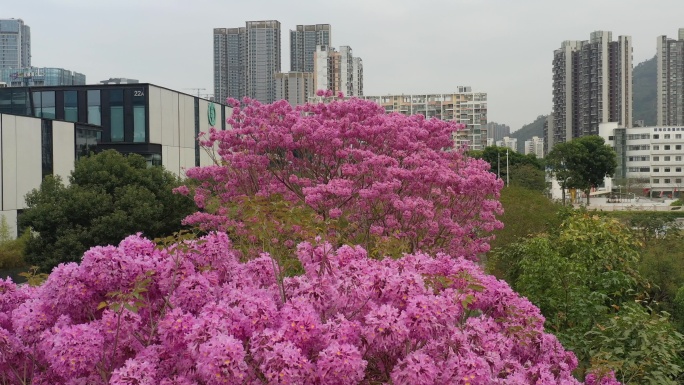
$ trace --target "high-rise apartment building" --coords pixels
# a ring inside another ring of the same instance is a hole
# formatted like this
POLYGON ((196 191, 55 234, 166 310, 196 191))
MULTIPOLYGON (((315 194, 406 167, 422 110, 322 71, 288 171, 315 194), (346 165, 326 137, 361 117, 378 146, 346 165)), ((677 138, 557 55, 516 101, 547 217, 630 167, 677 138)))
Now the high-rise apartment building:
POLYGON ((314 73, 314 55, 318 45, 331 46, 331 28, 330 24, 317 24, 315 25, 297 25, 295 30, 290 30, 290 72, 305 72, 314 73))
POLYGON ((501 139, 502 140, 496 141, 496 146, 498 147, 502 147, 507 148, 513 151, 517 152, 517 138, 513 138, 506 136, 501 139))
POLYGON ((11 68, 22 68, 31 66, 31 50, 30 27, 24 24, 22 19, 0 19, 0 69, 11 68))
POLYGON ((317 47, 314 58, 314 86, 315 90, 332 90, 334 93, 341 92, 346 96, 363 96, 363 65, 361 59, 353 56, 351 47, 347 46, 341 46, 338 52, 333 47, 321 45, 317 47))
POLYGON ((672 126, 680 126, 684 125, 684 28, 680 28, 678 32, 678 39, 668 39, 667 36, 659 36, 657 42, 657 125, 672 126))
POLYGON ((625 127, 632 127, 632 45, 630 36, 619 36, 617 41, 612 41, 612 33, 607 31, 596 31, 591 33, 589 41, 564 41, 559 49, 554 52, 553 67, 553 108, 554 124, 553 143, 565 142, 577 137, 588 135, 598 135, 599 123, 616 122, 625 127))
POLYGON ((463 124, 466 128, 455 133, 454 138, 455 147, 467 146, 470 150, 482 150, 487 144, 486 126, 487 122, 487 94, 482 92, 473 92, 470 86, 459 86, 456 92, 445 94, 409 94, 378 96, 360 96, 360 98, 373 101, 383 107, 387 113, 397 112, 407 115, 421 114, 427 118, 436 118, 463 124))
POLYGON ((221 102, 230 97, 236 98, 249 97, 264 103, 270 103, 276 100, 275 79, 275 74, 281 71, 280 21, 272 20, 265 21, 247 21, 245 27, 235 28, 214 28, 214 98, 221 102))

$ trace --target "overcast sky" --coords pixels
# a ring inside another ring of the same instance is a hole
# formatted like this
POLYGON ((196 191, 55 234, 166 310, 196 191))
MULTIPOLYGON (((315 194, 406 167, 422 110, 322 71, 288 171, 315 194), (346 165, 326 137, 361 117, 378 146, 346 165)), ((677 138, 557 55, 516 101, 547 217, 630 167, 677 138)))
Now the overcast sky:
POLYGON ((189 93, 197 93, 189 88, 206 88, 202 93, 213 93, 213 27, 243 27, 247 20, 277 20, 281 22, 282 70, 289 71, 289 30, 300 24, 332 24, 332 46, 349 45, 364 64, 364 94, 369 95, 396 93, 449 93, 464 85, 488 94, 488 120, 509 124, 514 131, 551 110, 551 59, 563 40, 587 40, 593 30, 612 30, 614 40, 620 35, 632 35, 634 65, 655 55, 657 36, 676 37, 678 28, 684 27, 684 0, 307 0, 0 0, 0 18, 22 18, 32 29, 32 65, 44 67, 61 67, 86 74, 88 83, 95 83, 110 77, 128 77, 189 93))

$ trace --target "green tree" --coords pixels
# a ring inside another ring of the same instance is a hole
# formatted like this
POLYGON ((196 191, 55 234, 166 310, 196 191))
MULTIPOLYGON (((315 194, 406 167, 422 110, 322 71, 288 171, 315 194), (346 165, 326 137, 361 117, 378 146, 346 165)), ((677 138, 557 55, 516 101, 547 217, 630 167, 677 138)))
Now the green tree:
POLYGON ((32 229, 32 235, 27 243, 26 261, 47 271, 61 262, 78 261, 85 250, 93 246, 100 245, 116 244, 127 235, 140 232, 152 238, 168 234, 181 229, 181 220, 195 209, 193 202, 187 197, 173 193, 172 189, 180 185, 180 181, 176 176, 160 167, 148 167, 144 158, 138 155, 125 156, 113 150, 80 159, 69 177, 69 185, 65 186, 59 177, 47 176, 39 188, 26 195, 27 210, 19 217, 19 227, 32 229))
POLYGON ((560 143, 554 146, 547 156, 547 164, 563 190, 563 203, 565 203, 565 188, 576 188, 584 191, 589 205, 591 188, 602 184, 605 177, 613 176, 617 163, 615 151, 605 144, 604 139, 599 136, 584 136, 565 143, 560 143))
POLYGON ((472 151, 468 154, 474 158, 482 159, 486 161, 490 164, 490 171, 498 175, 504 180, 509 180, 511 185, 515 185, 525 187, 531 189, 542 191, 546 188, 545 180, 544 161, 538 158, 533 154, 523 154, 509 149, 505 147, 490 146, 480 151, 472 151))
POLYGON ((546 328, 558 336, 565 347, 574 351, 580 362, 580 370, 614 368, 618 376, 630 383, 672 383, 684 370, 679 352, 684 346, 684 338, 674 330, 667 313, 658 313, 642 305, 648 285, 638 271, 641 244, 630 230, 615 220, 604 216, 592 215, 582 211, 572 211, 558 228, 504 248, 500 253, 505 258, 516 262, 513 274, 513 288, 538 306, 546 318, 546 328), (656 348, 648 344, 649 339, 661 345, 656 348), (632 342, 625 336, 633 336, 632 342))

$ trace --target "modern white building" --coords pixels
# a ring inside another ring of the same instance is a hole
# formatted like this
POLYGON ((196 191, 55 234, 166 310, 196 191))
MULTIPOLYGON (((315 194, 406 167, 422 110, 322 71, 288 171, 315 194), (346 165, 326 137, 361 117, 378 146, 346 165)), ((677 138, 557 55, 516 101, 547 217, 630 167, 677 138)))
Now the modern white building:
POLYGON ((65 180, 74 167, 74 162, 81 156, 111 148, 126 154, 134 153, 143 156, 150 165, 160 165, 182 178, 189 167, 213 165, 212 154, 199 145, 197 138, 200 133, 206 133, 213 127, 218 130, 228 129, 226 121, 233 108, 204 99, 147 83, 127 84, 45 87, 16 87, 0 88, 0 211, 11 225, 16 225, 17 210, 25 208, 24 195, 41 184, 43 176, 50 174, 61 175, 65 180))
POLYGON ((48 174, 59 175, 65 182, 73 169, 75 161, 79 155, 94 149, 97 135, 100 131, 98 127, 77 123, 5 114, 0 114, 0 214, 4 216, 11 228, 10 236, 16 237, 17 233, 16 225, 18 212, 26 207, 24 198, 27 193, 39 187, 44 176, 48 174))
POLYGON ((534 135, 530 140, 526 140, 524 150, 525 155, 530 154, 535 154, 538 159, 544 158, 544 142, 543 138, 540 138, 534 135))
POLYGON ((600 125, 600 135, 606 140, 606 144, 611 145, 617 153, 618 167, 613 179, 630 186, 643 188, 644 194, 654 197, 679 197, 684 186, 684 126, 661 126, 625 128, 620 127, 614 122, 600 125))

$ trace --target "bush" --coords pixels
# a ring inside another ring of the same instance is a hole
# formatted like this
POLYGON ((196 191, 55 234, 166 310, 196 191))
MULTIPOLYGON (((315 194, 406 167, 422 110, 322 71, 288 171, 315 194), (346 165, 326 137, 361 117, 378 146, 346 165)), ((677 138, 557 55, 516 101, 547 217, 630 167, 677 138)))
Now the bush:
POLYGON ((85 254, 81 263, 60 264, 41 287, 20 286, 0 280, 0 383, 9 384, 286 384, 343 384, 376 383, 411 384, 578 383, 571 374, 577 363, 574 354, 564 350, 555 337, 543 331, 543 318, 532 304, 512 291, 505 283, 485 274, 472 262, 442 254, 434 258, 421 253, 380 261, 368 258, 362 247, 299 244, 296 251, 306 274, 279 281, 274 261, 267 255, 242 264, 226 235, 221 233, 160 248, 140 236, 127 237, 118 247, 95 247, 85 254))

